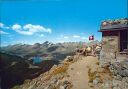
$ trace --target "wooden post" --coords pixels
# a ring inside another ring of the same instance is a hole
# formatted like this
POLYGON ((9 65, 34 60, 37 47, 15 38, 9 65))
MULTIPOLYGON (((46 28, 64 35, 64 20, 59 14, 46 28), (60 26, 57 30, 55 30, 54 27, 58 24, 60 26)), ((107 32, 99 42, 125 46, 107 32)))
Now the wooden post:
POLYGON ((127 31, 127 50, 128 48, 128 29, 127 31))
POLYGON ((120 31, 118 31, 118 52, 120 52, 120 31))
POLYGON ((128 29, 127 31, 127 56, 128 54, 128 29))

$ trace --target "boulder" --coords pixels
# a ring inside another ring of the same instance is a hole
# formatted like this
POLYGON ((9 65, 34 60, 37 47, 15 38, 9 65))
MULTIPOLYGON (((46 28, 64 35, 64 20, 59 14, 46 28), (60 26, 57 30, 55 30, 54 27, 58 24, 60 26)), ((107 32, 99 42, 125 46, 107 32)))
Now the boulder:
POLYGON ((63 61, 66 62, 71 62, 75 59, 71 56, 67 56, 67 58, 63 61))
POLYGON ((120 75, 122 77, 128 77, 128 61, 126 60, 121 62, 116 62, 112 64, 111 63, 110 69, 113 73, 115 75, 120 75))

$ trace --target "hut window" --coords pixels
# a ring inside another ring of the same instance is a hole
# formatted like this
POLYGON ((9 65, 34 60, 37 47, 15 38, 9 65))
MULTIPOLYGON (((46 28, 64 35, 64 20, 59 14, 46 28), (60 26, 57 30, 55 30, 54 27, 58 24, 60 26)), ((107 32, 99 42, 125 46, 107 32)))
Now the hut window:
POLYGON ((123 50, 128 49, 128 30, 122 30, 124 31, 120 31, 120 51, 125 51, 123 50))

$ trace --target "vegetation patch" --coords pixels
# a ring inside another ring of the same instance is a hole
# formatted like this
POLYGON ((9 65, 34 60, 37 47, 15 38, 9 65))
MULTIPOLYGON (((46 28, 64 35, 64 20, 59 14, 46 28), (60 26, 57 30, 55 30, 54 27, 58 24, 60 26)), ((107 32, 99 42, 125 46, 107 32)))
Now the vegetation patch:
POLYGON ((99 62, 96 62, 96 65, 99 65, 99 62))
POLYGON ((112 74, 109 68, 110 67, 105 67, 100 69, 99 67, 100 70, 92 71, 91 68, 89 68, 88 73, 89 79, 89 83, 93 83, 93 79, 94 80, 97 78, 99 78, 100 81, 98 82, 103 83, 104 80, 107 79, 111 80, 112 78, 112 74))
POLYGON ((52 75, 57 75, 57 74, 66 72, 66 71, 68 68, 68 66, 66 65, 62 66, 61 66, 57 68, 52 72, 54 74, 52 75))
POLYGON ((12 88, 10 89, 20 89, 20 85, 17 85, 12 88))
POLYGON ((54 69, 55 70, 50 71, 48 75, 46 75, 45 80, 45 81, 49 80, 52 76, 55 76, 59 74, 64 74, 62 75, 66 74, 66 72, 70 63, 65 63, 61 66, 59 66, 54 69))
POLYGON ((91 72, 91 68, 89 68, 88 73, 89 78, 89 82, 93 82, 93 81, 96 77, 96 70, 95 72, 91 72))

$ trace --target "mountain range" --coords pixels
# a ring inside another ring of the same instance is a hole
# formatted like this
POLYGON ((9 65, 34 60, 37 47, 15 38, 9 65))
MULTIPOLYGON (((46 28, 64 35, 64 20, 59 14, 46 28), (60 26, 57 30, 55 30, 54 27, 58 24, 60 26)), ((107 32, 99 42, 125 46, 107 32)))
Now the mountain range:
POLYGON ((58 43, 54 44, 50 42, 47 41, 43 43, 42 44, 38 43, 33 44, 35 45, 22 44, 8 45, 10 46, 1 47, 0 52, 1 59, 0 60, 0 74, 2 77, 0 78, 2 81, 1 86, 3 86, 3 89, 7 89, 12 87, 15 85, 21 84, 27 79, 32 79, 39 76, 41 74, 51 69, 53 65, 59 64, 62 61, 68 56, 70 56, 74 55, 74 50, 78 47, 80 48, 84 45, 82 44, 90 45, 99 43, 98 41, 90 42, 91 43, 79 42, 72 42, 58 43), (44 61, 39 64, 35 64, 31 63, 29 59, 34 56, 38 56, 43 57, 44 61), (46 56, 47 53, 47 58, 46 56))

